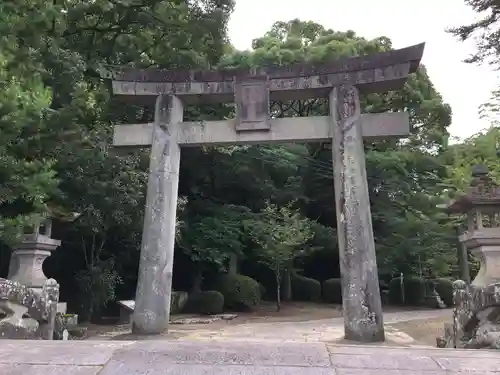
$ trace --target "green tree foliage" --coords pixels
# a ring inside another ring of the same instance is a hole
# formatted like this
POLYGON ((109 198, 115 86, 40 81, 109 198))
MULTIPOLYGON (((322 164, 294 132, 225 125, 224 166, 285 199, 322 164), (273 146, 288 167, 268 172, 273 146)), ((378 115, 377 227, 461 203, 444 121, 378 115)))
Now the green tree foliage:
POLYGON ((193 278, 191 288, 191 292, 200 292, 204 273, 209 268, 213 268, 217 271, 225 271, 231 254, 242 255, 245 247, 245 236, 243 222, 249 215, 248 208, 230 205, 215 205, 210 202, 206 203, 198 201, 199 207, 192 203, 187 210, 182 213, 188 217, 180 232, 178 242, 179 249, 188 256, 193 266, 193 278), (194 214, 189 211, 196 208, 200 210, 194 214))
POLYGON ((474 12, 481 14, 481 16, 478 20, 467 25, 458 26, 448 31, 463 41, 467 40, 474 37, 477 43, 478 51, 466 60, 468 62, 481 62, 485 61, 497 64, 500 62, 499 57, 500 53, 500 30, 498 22, 500 18, 500 3, 496 0, 465 0, 465 4, 471 7, 474 12))
POLYGON ((297 254, 305 251, 301 248, 312 236, 311 226, 308 219, 303 217, 298 211, 291 206, 295 202, 290 202, 287 206, 278 207, 273 204, 266 204, 259 218, 247 223, 252 237, 259 247, 259 260, 273 271, 276 280, 277 292, 276 305, 277 303, 277 311, 280 311, 281 301, 280 287, 284 273, 293 267, 293 260, 297 254))
MULTIPOLYGON (((59 235, 63 240, 62 250, 69 255, 58 255, 61 263, 67 256, 74 263, 76 251, 78 260, 70 273, 59 263, 52 270, 55 276, 72 278, 67 290, 70 300, 75 294, 73 288, 78 287, 89 298, 88 290, 102 299, 85 305, 101 306, 113 295, 119 273, 136 275, 146 178, 147 154, 127 155, 110 149, 109 144, 113 123, 150 121, 153 112, 151 107, 124 106, 111 99, 109 82, 101 78, 98 69, 104 65, 158 66, 169 68, 192 67, 209 67, 219 60, 225 48, 227 20, 233 6, 232 1, 125 1, 119 0, 77 1, 23 1, 5 1, 0 4, 0 43, 2 54, 2 82, 11 85, 0 105, 11 118, 2 117, 2 138, 9 153, 0 155, 7 162, 11 181, 3 179, 0 203, 9 216, 2 215, 1 224, 13 226, 28 220, 30 215, 44 211, 44 205, 57 175, 60 191, 53 197, 57 204, 82 214, 75 223, 65 225, 59 235), (95 287, 103 287, 103 292, 95 293, 95 287), (18 151, 14 148, 15 140, 24 140, 17 145, 18 151), (79 276, 76 282, 73 276, 77 271, 79 276), (20 165, 16 172, 13 161, 20 165)), ((2 234, 2 242, 8 238, 2 234)))
MULTIPOLYGON (((469 24, 455 27, 448 31, 462 41, 473 39, 477 47, 477 51, 466 59, 465 62, 472 63, 487 63, 498 68, 500 61, 500 29, 499 25, 500 13, 500 3, 496 0, 465 0, 465 4, 471 7, 473 11, 479 14, 478 20, 469 24)), ((492 93, 490 100, 483 104, 480 109, 480 115, 489 119, 492 126, 498 126, 498 113, 500 110, 500 90, 496 89, 492 93)))
POLYGON ((20 67, 15 67, 16 63, 11 55, 6 51, 0 54, 0 240, 7 244, 13 244, 19 240, 23 230, 23 226, 33 226, 40 220, 41 216, 47 212, 47 204, 56 190, 57 184, 56 173, 54 169, 54 160, 43 157, 40 153, 40 144, 48 122, 46 118, 50 116, 47 110, 51 95, 50 89, 45 88, 39 74, 29 74, 20 67))
POLYGON ((443 155, 444 160, 448 167, 448 184, 454 188, 450 192, 451 194, 464 192, 470 183, 471 177, 471 166, 478 164, 484 164, 488 169, 491 176, 498 182, 500 182, 499 145, 500 147, 500 129, 496 127, 492 127, 486 131, 474 135, 468 138, 461 143, 451 146, 447 152, 443 155))

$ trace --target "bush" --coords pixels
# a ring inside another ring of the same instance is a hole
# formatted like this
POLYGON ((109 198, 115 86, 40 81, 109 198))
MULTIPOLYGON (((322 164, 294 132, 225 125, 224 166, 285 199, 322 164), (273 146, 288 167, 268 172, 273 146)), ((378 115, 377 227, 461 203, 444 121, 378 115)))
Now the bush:
POLYGON ((236 311, 246 311, 251 310, 260 304, 261 297, 259 283, 255 280, 246 276, 237 274, 233 275, 226 274, 221 276, 216 284, 216 290, 220 292, 224 297, 224 306, 229 309, 236 311))
POLYGON ((434 280, 433 279, 434 283, 436 292, 437 292, 447 307, 453 306, 453 282, 451 279, 445 278, 438 278, 434 280))
POLYGON ((191 313, 205 314, 210 315, 215 314, 219 314, 223 312, 224 300, 224 296, 220 292, 216 291, 201 291, 203 292, 194 293, 189 296, 185 307, 185 311, 191 313))
POLYGON ((334 303, 338 304, 342 303, 342 295, 341 278, 333 278, 324 281, 322 285, 322 297, 324 302, 330 303, 334 303))
MULTIPOLYGON (((426 291, 426 281, 422 278, 412 276, 403 278, 404 286, 404 305, 416 306, 423 305, 425 301, 426 291)), ((391 280, 389 284, 389 299, 392 304, 403 304, 403 298, 401 292, 401 279, 398 277, 391 280)))
POLYGON ((300 275, 293 275, 291 279, 292 295, 292 299, 299 301, 310 301, 317 302, 321 300, 321 283, 317 280, 300 275))

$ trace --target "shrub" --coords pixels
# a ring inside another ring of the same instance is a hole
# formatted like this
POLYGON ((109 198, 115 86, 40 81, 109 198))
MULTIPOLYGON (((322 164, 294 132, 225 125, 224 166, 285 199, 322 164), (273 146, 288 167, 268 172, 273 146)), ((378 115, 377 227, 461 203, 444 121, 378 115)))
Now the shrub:
POLYGON ((223 312, 224 300, 224 296, 220 292, 216 291, 201 291, 203 292, 194 293, 189 296, 185 307, 185 311, 191 313, 195 313, 211 315, 214 314, 219 314, 223 312))
POLYGON ((316 302, 321 300, 321 283, 317 280, 300 275, 293 275, 291 279, 292 295, 293 299, 299 301, 312 301, 316 302))
POLYGON ((339 304, 342 303, 342 295, 341 278, 333 278, 324 281, 322 285, 322 293, 323 301, 329 303, 335 303, 339 304))
MULTIPOLYGON (((426 281, 422 278, 412 276, 403 278, 404 288, 404 305, 418 306, 424 304, 425 300, 426 292, 426 281)), ((403 298, 401 292, 401 279, 398 277, 391 280, 389 284, 389 298, 391 303, 396 304, 403 304, 403 298)))
POLYGON ((251 310, 260 304, 261 297, 259 283, 255 280, 249 277, 240 274, 232 275, 226 274, 221 276, 216 284, 216 290, 220 292, 224 297, 224 306, 229 309, 236 311, 246 311, 251 310))
POLYGON ((445 278, 438 278, 434 280, 433 279, 434 283, 436 292, 437 292, 447 307, 453 306, 453 282, 451 279, 445 278))

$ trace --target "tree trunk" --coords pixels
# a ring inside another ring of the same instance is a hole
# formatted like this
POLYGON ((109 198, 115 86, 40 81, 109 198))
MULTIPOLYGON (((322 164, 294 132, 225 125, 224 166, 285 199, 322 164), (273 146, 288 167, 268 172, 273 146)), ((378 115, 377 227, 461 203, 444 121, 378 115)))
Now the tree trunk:
POLYGON ((238 255, 233 253, 230 256, 229 262, 228 273, 230 275, 236 275, 238 272, 238 255))
POLYGON ((203 280, 203 273, 201 269, 197 269, 195 276, 194 276, 191 288, 191 293, 197 293, 201 292, 201 288, 203 280))
POLYGON ((92 296, 90 295, 85 294, 82 299, 81 308, 78 312, 79 316, 79 321, 82 323, 90 323, 92 320, 94 309, 94 305, 92 296))
POLYGON ((283 299, 284 301, 288 301, 292 300, 292 293, 291 280, 292 270, 289 268, 287 268, 283 276, 283 299))
POLYGON ((276 284, 277 288, 276 292, 276 311, 279 312, 280 312, 281 306, 281 278, 279 272, 277 273, 275 273, 276 279, 276 284))

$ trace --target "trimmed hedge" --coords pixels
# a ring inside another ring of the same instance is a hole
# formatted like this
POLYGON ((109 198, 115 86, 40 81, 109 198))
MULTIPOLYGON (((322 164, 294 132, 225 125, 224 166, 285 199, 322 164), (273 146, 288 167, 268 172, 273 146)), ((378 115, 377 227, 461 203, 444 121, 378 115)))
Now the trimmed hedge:
POLYGON ((321 283, 317 280, 300 275, 296 274, 291 277, 291 281, 292 295, 293 300, 302 301, 308 301, 317 302, 321 301, 321 283))
POLYGON ((224 297, 224 306, 228 309, 235 311, 248 311, 253 309, 260 304, 261 296, 259 283, 255 280, 246 276, 238 274, 234 275, 224 274, 217 281, 215 289, 221 293, 224 297))
POLYGON ((445 278, 438 278, 434 280, 433 280, 435 285, 435 289, 443 301, 446 306, 449 307, 453 306, 453 282, 451 279, 445 278))
POLYGON ((334 303, 338 304, 342 303, 342 295, 341 278, 331 278, 333 279, 328 279, 323 282, 322 287, 322 297, 324 302, 330 303, 334 303))
POLYGON ((213 291, 204 291, 196 293, 189 295, 185 308, 185 311, 191 313, 206 314, 208 315, 219 314, 223 312, 224 300, 224 296, 220 292, 211 290, 213 291))
POLYGON ((404 304, 401 289, 401 281, 400 277, 395 278, 390 281, 389 286, 389 299, 392 304, 401 304, 413 306, 417 306, 425 304, 426 288, 426 283, 425 279, 417 277, 411 276, 413 277, 404 277, 403 280, 404 286, 404 304))

